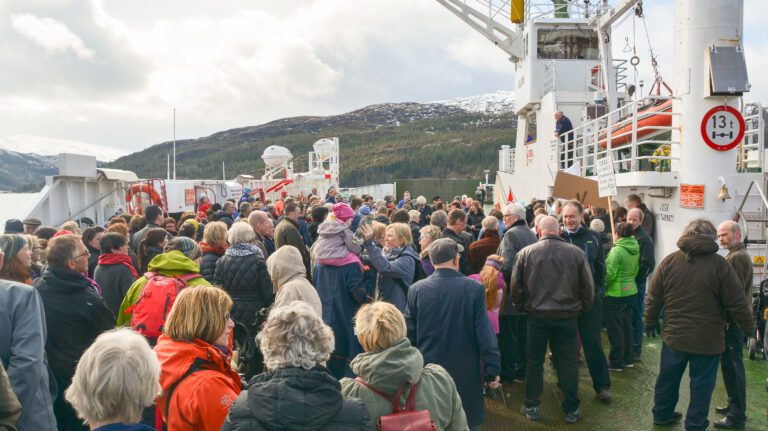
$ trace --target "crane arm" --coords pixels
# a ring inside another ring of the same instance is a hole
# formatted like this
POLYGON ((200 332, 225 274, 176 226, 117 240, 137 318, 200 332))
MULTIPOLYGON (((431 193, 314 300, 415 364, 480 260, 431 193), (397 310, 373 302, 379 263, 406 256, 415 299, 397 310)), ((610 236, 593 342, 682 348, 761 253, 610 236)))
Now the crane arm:
POLYGON ((479 4, 486 3, 488 7, 488 11, 484 12, 468 4, 466 0, 435 0, 493 43, 509 55, 511 61, 516 62, 523 56, 523 49, 521 37, 521 32, 515 30, 496 19, 499 15, 506 17, 500 7, 494 8, 493 2, 489 0, 477 0, 474 2, 479 4))

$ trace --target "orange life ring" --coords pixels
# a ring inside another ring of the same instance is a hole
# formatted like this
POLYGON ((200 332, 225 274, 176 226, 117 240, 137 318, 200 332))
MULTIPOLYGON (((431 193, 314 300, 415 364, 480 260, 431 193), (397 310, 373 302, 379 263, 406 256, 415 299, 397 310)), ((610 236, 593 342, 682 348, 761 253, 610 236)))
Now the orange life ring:
MULTIPOLYGON (((130 214, 134 214, 134 209, 132 204, 133 196, 138 193, 143 193, 149 195, 151 199, 151 203, 157 205, 162 205, 162 200, 160 196, 157 192, 152 185, 144 183, 141 184, 135 184, 130 187, 126 193, 125 200, 130 214)), ((138 209, 139 214, 141 214, 141 208, 138 209)))

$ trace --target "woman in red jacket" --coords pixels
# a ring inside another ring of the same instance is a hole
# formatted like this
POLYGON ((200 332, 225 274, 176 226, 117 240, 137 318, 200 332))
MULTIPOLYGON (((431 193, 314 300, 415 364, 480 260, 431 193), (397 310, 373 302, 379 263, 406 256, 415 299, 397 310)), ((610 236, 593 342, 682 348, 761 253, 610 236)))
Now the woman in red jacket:
POLYGON ((230 367, 231 353, 230 335, 234 324, 229 314, 233 302, 226 292, 216 287, 201 286, 184 288, 177 297, 166 321, 164 334, 159 337, 155 350, 161 365, 160 381, 163 393, 157 400, 157 408, 170 431, 211 431, 220 429, 231 406, 243 388, 239 375, 230 367))

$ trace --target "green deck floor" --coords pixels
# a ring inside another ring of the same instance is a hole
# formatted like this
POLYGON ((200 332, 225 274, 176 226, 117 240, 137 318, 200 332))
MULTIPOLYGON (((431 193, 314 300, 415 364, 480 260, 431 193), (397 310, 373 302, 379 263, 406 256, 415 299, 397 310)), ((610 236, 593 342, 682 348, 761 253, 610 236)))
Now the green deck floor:
MULTIPOLYGON (((543 419, 539 422, 528 421, 519 411, 523 398, 524 384, 509 383, 504 385, 504 390, 508 395, 505 406, 501 400, 491 401, 486 399, 487 418, 482 430, 604 430, 608 431, 685 430, 682 422, 673 426, 655 427, 652 422, 653 395, 659 360, 661 343, 659 338, 646 340, 642 360, 633 368, 620 373, 611 373, 613 384, 611 389, 614 399, 612 404, 606 405, 595 399, 586 365, 580 368, 579 394, 583 419, 575 425, 564 424, 558 396, 554 390, 556 381, 554 371, 548 362, 545 368, 545 385, 542 400, 542 411, 543 419)), ((762 431, 768 430, 768 393, 765 386, 765 380, 768 375, 768 364, 765 360, 745 361, 747 380, 748 419, 745 430, 762 431)), ((718 375, 718 383, 714 394, 709 417, 710 429, 714 429, 711 423, 722 416, 715 414, 714 407, 725 404, 726 394, 720 375, 718 375)), ((685 414, 689 397, 687 372, 681 384, 680 399, 676 410, 685 414)), ((604 335, 603 345, 606 350, 609 345, 604 335)))

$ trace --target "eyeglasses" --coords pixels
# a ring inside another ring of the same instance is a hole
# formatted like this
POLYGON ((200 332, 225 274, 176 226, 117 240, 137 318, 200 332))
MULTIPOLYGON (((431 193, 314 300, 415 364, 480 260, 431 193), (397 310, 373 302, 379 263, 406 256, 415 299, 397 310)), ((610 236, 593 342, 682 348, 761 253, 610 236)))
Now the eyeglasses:
POLYGON ((81 257, 86 256, 90 256, 90 252, 86 249, 86 251, 85 252, 71 258, 71 260, 76 260, 81 257))

